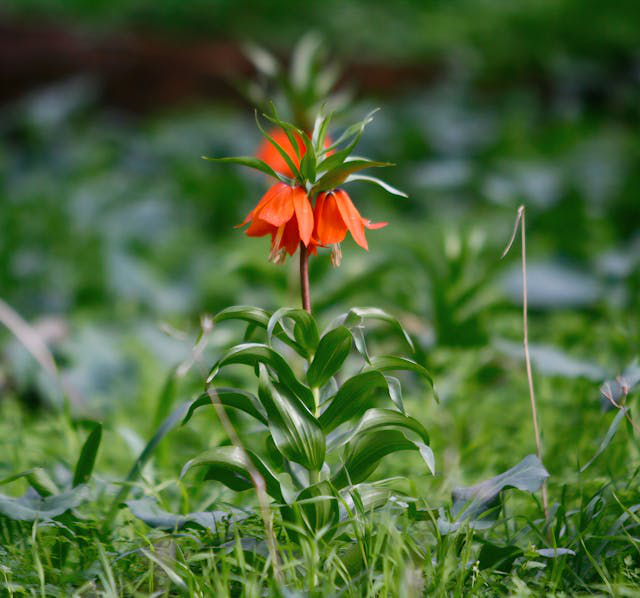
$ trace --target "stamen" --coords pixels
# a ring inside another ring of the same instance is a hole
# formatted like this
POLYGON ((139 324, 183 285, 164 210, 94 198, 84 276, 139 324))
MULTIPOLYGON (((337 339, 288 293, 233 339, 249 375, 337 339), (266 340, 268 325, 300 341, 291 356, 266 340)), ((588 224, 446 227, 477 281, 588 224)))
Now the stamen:
POLYGON ((332 245, 331 256, 331 263, 333 267, 339 267, 341 263, 342 258, 341 245, 338 243, 332 245))

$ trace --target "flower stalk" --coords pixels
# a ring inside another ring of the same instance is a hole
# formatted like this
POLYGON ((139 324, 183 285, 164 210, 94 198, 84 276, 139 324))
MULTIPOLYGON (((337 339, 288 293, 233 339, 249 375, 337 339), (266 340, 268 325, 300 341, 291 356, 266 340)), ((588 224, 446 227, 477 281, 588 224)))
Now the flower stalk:
POLYGON ((311 305, 309 283, 309 274, 308 270, 309 254, 303 242, 300 242, 300 281, 301 299, 302 307, 307 313, 311 313, 311 305))

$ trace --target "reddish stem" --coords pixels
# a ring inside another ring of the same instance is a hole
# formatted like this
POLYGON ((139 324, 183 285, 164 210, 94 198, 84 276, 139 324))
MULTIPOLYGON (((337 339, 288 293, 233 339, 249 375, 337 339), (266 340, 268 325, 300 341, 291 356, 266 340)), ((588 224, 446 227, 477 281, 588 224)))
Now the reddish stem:
POLYGON ((308 251, 301 241, 300 248, 300 284, 302 304, 303 309, 309 313, 311 313, 311 306, 309 286, 308 261, 309 257, 308 251))

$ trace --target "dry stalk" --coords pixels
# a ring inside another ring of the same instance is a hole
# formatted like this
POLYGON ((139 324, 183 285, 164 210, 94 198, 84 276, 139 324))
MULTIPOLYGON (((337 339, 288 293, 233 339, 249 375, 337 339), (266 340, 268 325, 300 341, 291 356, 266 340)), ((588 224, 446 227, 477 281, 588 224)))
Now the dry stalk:
MULTIPOLYGON (((537 414, 529 347, 528 334, 528 302, 526 266, 526 244, 525 221, 525 208, 522 204, 518 209, 513 232, 510 240, 501 257, 503 259, 512 246, 518 231, 518 225, 520 225, 521 235, 521 258, 522 280, 523 302, 523 341, 528 384, 537 456, 542 463, 542 455, 540 433, 537 414)), ((549 518, 549 510, 546 480, 544 480, 542 486, 542 502, 546 522, 549 518)))

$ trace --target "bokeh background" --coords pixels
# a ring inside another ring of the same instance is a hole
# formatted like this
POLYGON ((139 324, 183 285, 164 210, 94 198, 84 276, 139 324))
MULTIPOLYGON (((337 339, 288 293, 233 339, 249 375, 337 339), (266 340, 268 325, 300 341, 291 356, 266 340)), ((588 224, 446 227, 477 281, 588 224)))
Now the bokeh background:
MULTIPOLYGON (((286 61, 295 43, 310 30, 322 35, 330 55, 344 69, 338 88, 354 92, 354 101, 335 123, 336 131, 378 105, 382 108, 362 140, 362 154, 398 164, 384 178, 410 193, 407 201, 368 187, 352 187, 352 197, 367 218, 390 221, 388 228, 371 232, 369 254, 345 241, 343 266, 332 269, 327 255, 312 261, 312 296, 316 313, 323 321, 353 305, 377 305, 398 316, 420 343, 420 359, 433 370, 443 403, 438 407, 415 384, 411 406, 433 432, 440 477, 420 484, 443 497, 453 484, 502 471, 534 449, 520 346, 520 271, 517 250, 500 261, 520 203, 527 206, 531 335, 549 470, 560 485, 563 469, 590 458, 608 423, 601 411, 598 384, 634 365, 639 343, 640 235, 640 4, 634 0, 603 4, 592 0, 336 1, 103 1, 5 0, 0 7, 0 297, 36 328, 56 357, 77 414, 107 421, 114 438, 102 451, 100 468, 119 477, 168 405, 156 406, 168 372, 189 357, 200 316, 234 304, 253 304, 269 309, 298 303, 295 259, 277 267, 267 262, 267 240, 247 238, 234 228, 263 192, 265 180, 237 168, 207 163, 200 156, 252 154, 260 141, 251 106, 240 90, 256 73, 243 52, 246 43, 261 44, 286 61)), ((62 407, 61 392, 12 335, 0 333, 0 407, 5 447, 30 446, 28 451, 13 449, 5 474, 43 462, 73 461, 73 443, 50 415, 62 407)), ((205 422, 186 431, 169 472, 209 441, 205 422)), ((212 354, 231 341, 236 330, 222 327, 214 335, 212 354)), ((202 382, 198 373, 177 393, 188 394, 202 382)), ((611 450, 626 458, 628 447, 613 444, 611 450)))

